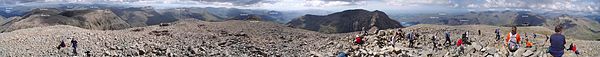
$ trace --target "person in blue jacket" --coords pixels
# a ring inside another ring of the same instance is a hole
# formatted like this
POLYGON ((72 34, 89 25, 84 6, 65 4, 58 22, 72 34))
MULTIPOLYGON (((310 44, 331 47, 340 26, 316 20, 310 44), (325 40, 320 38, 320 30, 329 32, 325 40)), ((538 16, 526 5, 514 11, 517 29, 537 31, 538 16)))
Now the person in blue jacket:
POLYGON ((552 34, 550 37, 550 44, 551 44, 548 50, 548 51, 552 56, 557 57, 562 57, 562 56, 564 53, 565 46, 564 46, 566 42, 565 40, 565 36, 563 35, 561 31, 562 31, 563 27, 559 25, 560 26, 556 26, 555 31, 557 33, 552 34))

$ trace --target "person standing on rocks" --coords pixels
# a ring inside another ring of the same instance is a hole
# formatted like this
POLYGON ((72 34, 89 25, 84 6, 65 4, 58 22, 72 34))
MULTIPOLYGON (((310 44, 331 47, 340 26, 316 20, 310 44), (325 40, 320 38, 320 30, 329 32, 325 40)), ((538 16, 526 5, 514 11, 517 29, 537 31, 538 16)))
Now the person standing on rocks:
POLYGON ((533 33, 533 37, 534 39, 537 38, 538 35, 535 33, 533 33))
POLYGON ((462 34, 462 39, 461 39, 464 44, 469 44, 471 43, 467 41, 469 41, 468 37, 468 33, 470 32, 466 32, 462 34))
POLYGON ((481 30, 478 30, 478 35, 481 35, 481 30))
POLYGON ((71 41, 73 49, 73 52, 76 56, 78 54, 77 51, 77 43, 78 43, 74 37, 71 41))
POLYGON ((407 36, 409 43, 409 47, 412 47, 414 42, 413 42, 415 35, 411 32, 410 32, 405 36, 407 36))
POLYGON ((508 46, 509 51, 514 52, 519 48, 520 38, 520 36, 517 32, 517 27, 515 26, 513 26, 511 31, 512 32, 508 33, 506 40, 505 45, 508 46))
POLYGON ((363 34, 361 35, 364 36, 368 35, 368 32, 366 27, 362 27, 363 34))
POLYGON ((431 41, 432 39, 433 46, 434 51, 437 47, 437 41, 436 36, 438 34, 436 34, 434 36, 433 34, 431 41))
POLYGON ((445 39, 446 39, 445 43, 449 45, 451 44, 450 33, 449 32, 445 32, 445 39))
POLYGON ((397 33, 395 33, 397 37, 401 39, 401 37, 405 37, 404 32, 403 33, 402 28, 400 28, 395 32, 397 33))
POLYGON ((500 29, 498 28, 496 29, 495 30, 497 41, 499 41, 501 39, 500 34, 500 29))
POLYGON ((549 50, 549 52, 552 56, 557 57, 562 57, 562 56, 564 53, 565 46, 564 46, 566 42, 565 40, 565 36, 562 33, 562 31, 563 27, 559 25, 555 27, 555 32, 557 33, 552 34, 550 37, 550 44, 551 44, 548 50, 549 50))

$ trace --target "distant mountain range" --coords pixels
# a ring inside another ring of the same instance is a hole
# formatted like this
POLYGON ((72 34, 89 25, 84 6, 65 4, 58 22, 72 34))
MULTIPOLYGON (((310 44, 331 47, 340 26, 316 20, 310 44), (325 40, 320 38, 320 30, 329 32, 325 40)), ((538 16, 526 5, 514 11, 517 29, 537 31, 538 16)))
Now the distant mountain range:
MULTIPOLYGON (((285 16, 289 16, 277 11, 263 10, 240 9, 232 8, 214 8, 210 7, 204 8, 195 7, 185 8, 159 9, 155 9, 152 7, 115 7, 92 5, 81 5, 77 6, 66 6, 56 7, 38 8, 32 7, 31 10, 26 11, 27 7, 19 8, 20 11, 12 11, 8 13, 5 10, 3 15, 12 17, 10 18, 1 18, 1 23, 3 27, 0 30, 6 32, 21 29, 35 27, 55 25, 69 25, 81 27, 90 29, 107 30, 120 29, 134 27, 139 27, 151 25, 156 25, 162 23, 167 23, 172 22, 183 19, 196 19, 206 21, 215 21, 238 20, 248 20, 263 21, 281 23, 285 23, 285 16), (116 27, 111 27, 117 24, 122 24, 116 27)), ((4 9, 17 10, 14 8, 2 8, 4 9)))
POLYGON ((39 9, 35 9, 28 13, 24 16, 21 18, 11 20, 3 24, 2 25, 2 30, 3 32, 26 28, 39 27, 57 25, 69 25, 76 26, 89 29, 106 30, 111 30, 128 28, 132 27, 124 21, 124 20, 117 16, 109 10, 107 9, 95 9, 83 10, 63 11, 51 8, 41 8, 39 9))
POLYGON ((591 40, 595 40, 599 38, 600 38, 600 23, 593 20, 585 17, 580 17, 567 15, 563 15, 561 16, 552 18, 548 18, 547 22, 545 23, 544 27, 550 28, 554 28, 556 25, 560 25, 564 27, 565 27, 565 31, 563 33, 570 36, 582 39, 591 40))
MULTIPOLYGON (((326 33, 342 33, 358 31, 369 29, 384 29, 397 28, 420 24, 458 25, 483 25, 506 26, 542 26, 550 28, 556 25, 564 25, 568 27, 567 32, 573 32, 574 35, 583 35, 586 37, 598 37, 588 35, 598 35, 599 29, 600 15, 573 15, 548 12, 514 11, 510 10, 500 11, 474 11, 462 13, 446 13, 442 12, 433 14, 416 14, 394 15, 389 15, 379 10, 371 11, 359 9, 347 10, 339 12, 333 12, 321 10, 278 11, 258 9, 219 8, 213 7, 193 7, 175 8, 157 9, 153 7, 138 7, 118 5, 94 4, 56 4, 58 5, 36 6, 22 6, 0 7, 0 22, 1 26, 0 31, 7 32, 19 29, 56 25, 70 25, 89 29, 104 30, 112 30, 161 24, 173 22, 184 19, 196 19, 206 21, 215 21, 215 22, 231 20, 241 20, 258 21, 273 22, 282 24, 286 24, 291 27, 304 29, 326 33), (574 33, 580 32, 585 34, 574 33), (389 17, 398 18, 393 19, 389 17)), ((399 13, 391 12, 395 14, 399 13)))
POLYGON ((494 25, 498 26, 515 25, 537 26, 542 26, 545 21, 544 17, 538 15, 534 13, 526 11, 486 11, 482 12, 472 12, 461 14, 448 14, 442 13, 426 15, 422 15, 412 18, 406 19, 402 19, 405 21, 412 22, 416 22, 422 24, 430 24, 451 25, 470 25, 477 24, 494 25))

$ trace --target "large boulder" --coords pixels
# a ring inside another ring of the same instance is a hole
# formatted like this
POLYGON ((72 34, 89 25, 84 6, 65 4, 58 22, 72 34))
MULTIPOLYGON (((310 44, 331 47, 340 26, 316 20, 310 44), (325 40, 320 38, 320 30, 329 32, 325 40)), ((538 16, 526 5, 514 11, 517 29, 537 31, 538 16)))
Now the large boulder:
POLYGON ((359 31, 363 30, 363 28, 369 28, 376 27, 379 29, 385 29, 398 28, 402 27, 399 22, 396 21, 391 19, 383 12, 376 10, 371 12, 366 10, 360 9, 356 9, 354 10, 348 10, 327 15, 323 16, 315 15, 306 15, 293 20, 286 24, 288 25, 288 26, 296 28, 300 28, 325 33, 341 33, 359 31))

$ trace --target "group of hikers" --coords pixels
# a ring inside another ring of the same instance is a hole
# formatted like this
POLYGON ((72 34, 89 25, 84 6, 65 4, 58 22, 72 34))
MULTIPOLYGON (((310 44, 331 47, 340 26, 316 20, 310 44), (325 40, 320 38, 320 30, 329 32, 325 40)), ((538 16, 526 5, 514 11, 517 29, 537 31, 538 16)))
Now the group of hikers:
MULTIPOLYGON (((517 28, 516 26, 512 26, 510 31, 507 34, 505 39, 502 39, 500 29, 495 29, 495 34, 496 41, 498 41, 505 40, 503 44, 503 47, 508 49, 509 53, 513 53, 523 46, 525 46, 525 48, 532 48, 534 43, 531 41, 538 37, 538 34, 533 33, 529 35, 533 35, 529 38, 528 33, 524 33, 525 37, 524 40, 526 41, 521 41, 521 35, 523 35, 518 32, 517 33, 517 28), (529 39, 532 38, 534 39, 529 39)), ((566 37, 562 34, 563 27, 559 25, 555 27, 554 33, 549 36, 546 36, 546 41, 545 39, 544 43, 548 41, 549 39, 550 45, 546 52, 550 54, 555 57, 561 57, 564 53, 566 41, 566 37)), ((402 31, 402 27, 396 31, 392 37, 387 41, 391 42, 388 44, 394 44, 397 39, 400 38, 405 38, 409 43, 408 47, 413 47, 413 46, 415 39, 419 38, 420 34, 418 33, 410 32, 406 32, 402 31)), ((459 52, 461 52, 464 48, 463 44, 471 44, 468 37, 469 33, 470 32, 464 32, 458 40, 457 38, 455 45, 458 46, 459 52)), ((364 39, 368 34, 366 33, 368 32, 363 29, 364 32, 361 32, 360 35, 356 35, 356 38, 354 39, 354 43, 358 45, 361 45, 365 43, 364 39)), ((444 33, 445 39, 444 43, 446 46, 450 46, 452 42, 450 32, 446 32, 444 33)), ((579 53, 576 48, 575 44, 571 43, 571 44, 567 50, 570 50, 576 54, 580 54, 579 53)), ((437 48, 438 43, 437 42, 437 36, 432 36, 433 46, 433 48, 437 48)), ((481 30, 477 30, 478 34, 481 35, 481 30)))
MULTIPOLYGON (((72 39, 71 39, 70 43, 71 41, 71 47, 73 48, 72 51, 73 55, 77 55, 78 54, 77 51, 78 44, 77 46, 78 41, 74 38, 72 39)), ((56 47, 57 49, 66 48, 67 46, 64 41, 65 40, 61 40, 59 45, 56 47)))

